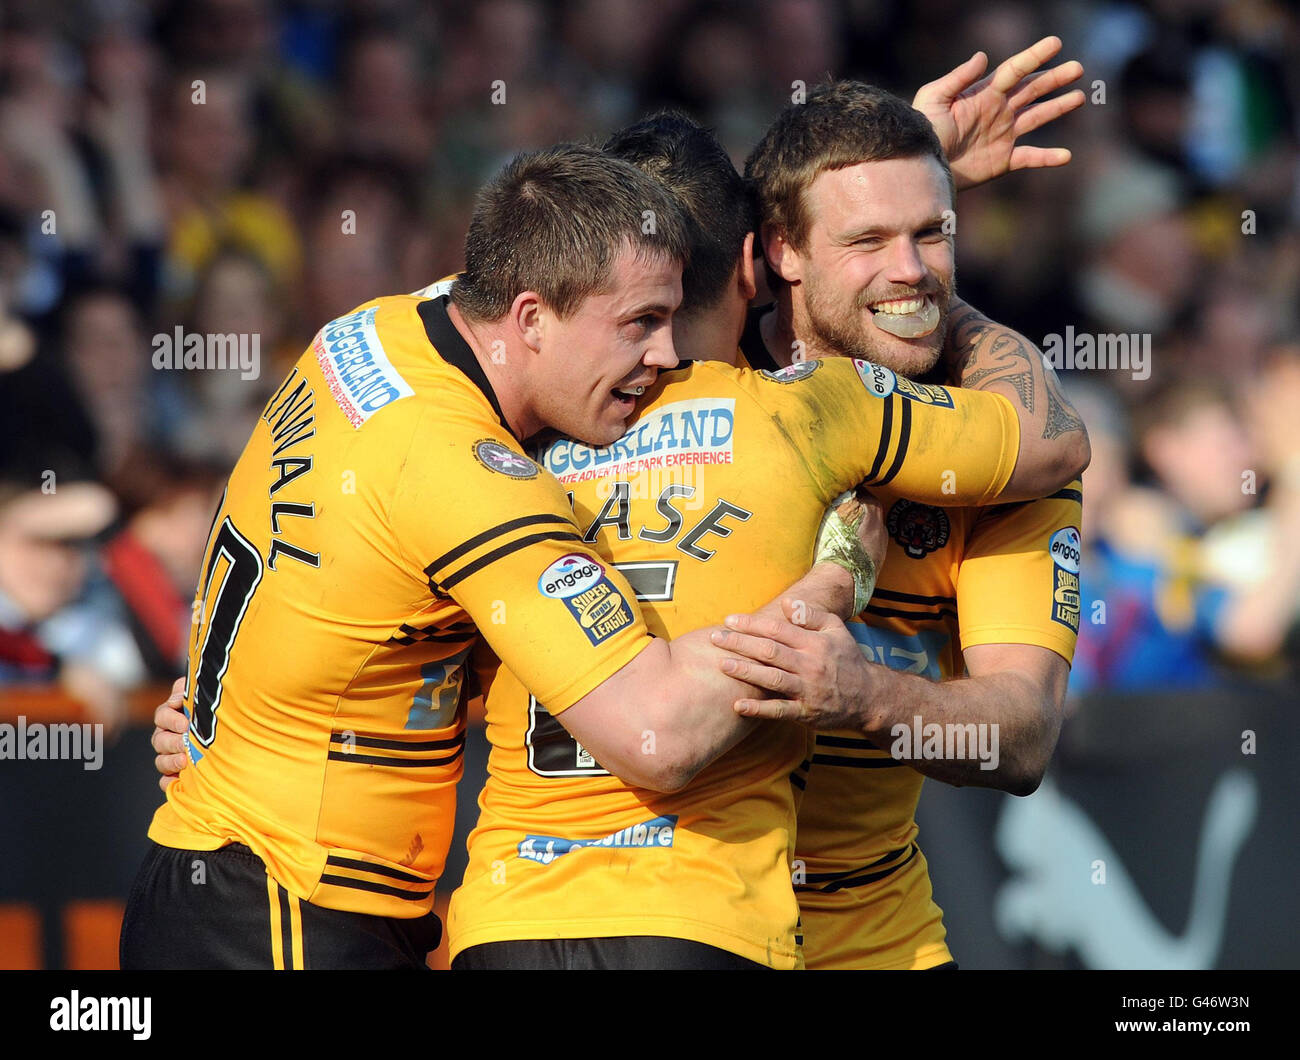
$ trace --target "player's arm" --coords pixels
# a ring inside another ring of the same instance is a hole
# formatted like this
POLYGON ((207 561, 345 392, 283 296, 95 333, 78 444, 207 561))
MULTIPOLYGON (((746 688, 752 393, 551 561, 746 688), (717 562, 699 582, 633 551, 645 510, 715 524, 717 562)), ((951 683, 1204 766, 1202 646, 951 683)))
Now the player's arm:
POLYGON ((1002 394, 944 387, 914 382, 871 362, 836 358, 818 362, 802 376, 780 382, 759 375, 752 383, 754 395, 768 414, 783 423, 790 442, 799 451, 811 476, 830 498, 859 483, 870 489, 888 485, 895 494, 923 503, 945 506, 982 506, 996 501, 1031 500, 1059 489, 1080 473, 1091 455, 1083 431, 1039 439, 1033 433, 1033 412, 1002 394))
POLYGON ((734 708, 745 717, 798 721, 818 729, 853 729, 922 773, 951 784, 993 787, 1021 796, 1037 789, 1059 734, 1069 668, 1067 661, 1050 649, 1020 644, 986 645, 966 651, 968 678, 938 683, 867 661, 842 621, 826 613, 808 612, 803 626, 795 623, 792 609, 782 614, 729 616, 726 631, 714 634, 714 645, 736 654, 722 663, 723 673, 765 689, 778 698, 738 700, 734 708), (964 729, 969 749, 964 759, 926 758, 914 744, 917 717, 921 726, 976 725, 976 730, 964 729))
MULTIPOLYGON (((684 786, 707 765, 737 743, 757 723, 730 709, 737 698, 762 696, 762 690, 724 675, 719 668, 721 654, 708 637, 717 627, 709 627, 672 640, 652 639, 641 653, 558 716, 564 727, 610 772, 629 785, 660 791, 674 791, 684 786)), ((853 609, 855 595, 853 577, 841 565, 820 563, 778 599, 756 614, 777 614, 780 600, 788 601, 793 613, 826 608, 847 616, 853 609)), ((165 791, 188 763, 182 740, 190 722, 182 710, 184 677, 177 681, 170 698, 155 709, 152 743, 160 787, 165 791)))
POLYGON ((1092 455, 1085 425, 1062 391, 1055 372, 1033 342, 1011 328, 995 322, 958 298, 953 298, 945 355, 951 377, 965 389, 996 392, 1008 398, 1016 408, 1021 434, 1017 471, 1021 473, 1013 491, 1020 499, 1047 496, 1086 469, 1092 455))
POLYGON ((1080 78, 1084 68, 1074 60, 1043 71, 1038 69, 1061 51, 1061 39, 1050 35, 1004 62, 990 76, 982 77, 989 61, 982 51, 942 77, 919 88, 912 105, 930 120, 948 157, 957 190, 972 187, 1018 169, 1064 166, 1072 159, 1068 149, 1018 146, 1016 140, 1080 107, 1084 101, 1084 93, 1078 89, 1050 99, 1043 98, 1080 78))
MULTIPOLYGON (((709 764, 740 741, 757 722, 730 709, 736 699, 761 696, 763 691, 725 674, 720 667, 721 653, 710 637, 720 627, 709 627, 669 640, 655 639, 632 661, 557 717, 569 732, 606 769, 630 785, 668 793, 684 787, 709 764)), ((777 615, 783 602, 795 614, 821 610, 815 601, 831 602, 843 615, 852 611, 853 583, 840 567, 823 563, 756 614, 777 615)))
POLYGON ((1051 498, 986 513, 972 533, 958 574, 957 603, 968 678, 939 683, 866 661, 848 630, 834 616, 812 615, 802 629, 792 614, 728 618, 729 631, 714 637, 715 643, 737 654, 723 671, 772 692, 778 699, 737 703, 737 709, 746 715, 799 720, 819 728, 852 728, 928 776, 953 784, 993 787, 1023 796, 1037 789, 1059 737, 1069 670, 1080 619, 1078 526, 1082 509, 1077 482, 1051 498), (918 718, 922 734, 928 725, 962 726, 968 749, 973 736, 976 750, 960 758, 927 757, 916 745, 918 718))

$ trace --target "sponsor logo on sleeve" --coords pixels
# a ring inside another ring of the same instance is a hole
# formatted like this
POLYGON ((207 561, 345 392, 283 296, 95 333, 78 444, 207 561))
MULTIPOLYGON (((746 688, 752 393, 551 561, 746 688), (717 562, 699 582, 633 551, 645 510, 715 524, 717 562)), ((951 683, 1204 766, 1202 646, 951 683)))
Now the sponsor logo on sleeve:
POLYGON ((633 423, 624 436, 608 446, 592 447, 570 439, 559 439, 546 446, 538 455, 539 462, 562 483, 611 479, 641 473, 703 465, 729 464, 733 463, 734 399, 694 398, 662 405, 649 410, 633 423))
POLYGON ((861 380, 869 392, 882 399, 890 396, 895 390, 898 384, 898 378, 894 372, 886 367, 865 360, 854 358, 853 363, 861 380))
POLYGON ((319 331, 313 342, 313 349, 331 395, 354 428, 360 428, 371 416, 396 401, 414 395, 414 391, 389 361, 374 324, 379 307, 371 307, 334 320, 319 331))
POLYGON ((678 818, 675 814, 658 817, 626 827, 606 836, 594 839, 573 839, 541 835, 526 835, 517 848, 519 858, 547 866, 558 858, 572 851, 589 847, 629 849, 673 848, 678 818))
POLYGON ((896 391, 901 396, 917 402, 939 407, 943 407, 951 409, 954 405, 951 393, 942 386, 917 382, 902 376, 896 378, 896 391))
POLYGON ((491 471, 499 473, 515 479, 525 480, 535 478, 541 469, 531 460, 515 452, 505 445, 493 439, 481 439, 474 444, 473 452, 478 463, 491 471))
POLYGON ((914 559, 921 559, 943 547, 949 540, 951 526, 949 517, 943 509, 918 503, 902 498, 892 506, 887 516, 886 525, 890 536, 903 547, 908 556, 914 559))
POLYGON ((784 384, 788 384, 810 377, 820 366, 820 360, 807 360, 794 362, 787 366, 776 370, 761 369, 758 374, 769 381, 784 384))
POLYGON ((1054 583, 1051 619, 1065 626, 1077 634, 1079 630, 1081 611, 1080 579, 1081 539, 1078 528, 1072 526, 1056 531, 1050 539, 1049 551, 1053 561, 1054 583))
POLYGON ((602 565, 590 557, 582 554, 569 554, 549 565, 539 578, 538 588, 542 595, 563 602, 593 646, 598 645, 633 623, 633 616, 627 601, 608 578, 602 565))

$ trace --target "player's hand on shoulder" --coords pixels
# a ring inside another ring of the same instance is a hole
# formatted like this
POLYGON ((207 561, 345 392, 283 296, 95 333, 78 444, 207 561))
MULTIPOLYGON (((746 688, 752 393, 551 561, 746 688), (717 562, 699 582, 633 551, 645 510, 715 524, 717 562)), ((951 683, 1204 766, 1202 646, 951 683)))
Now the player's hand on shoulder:
POLYGON ((154 717, 155 727, 151 739, 151 744, 156 753, 155 766, 160 775, 159 786, 165 791, 189 761, 184 749, 183 737, 188 729, 189 722, 182 709, 185 678, 177 679, 167 700, 155 709, 154 717))
POLYGON ((800 600, 782 600, 782 615, 752 614, 727 616, 726 630, 712 633, 713 643, 730 654, 719 660, 723 673, 773 693, 773 699, 737 699, 733 709, 745 716, 801 722, 820 729, 858 728, 863 724, 864 706, 871 701, 871 675, 857 643, 841 620, 800 600))

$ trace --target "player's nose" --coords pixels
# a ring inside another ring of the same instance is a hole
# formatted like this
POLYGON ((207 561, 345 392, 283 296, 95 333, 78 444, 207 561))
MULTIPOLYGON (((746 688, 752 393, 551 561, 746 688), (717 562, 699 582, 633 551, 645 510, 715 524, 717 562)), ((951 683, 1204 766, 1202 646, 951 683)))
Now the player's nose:
POLYGON ((899 237, 891 245, 888 263, 888 279, 893 283, 917 285, 927 276, 927 268, 921 257, 918 246, 911 238, 899 237))
POLYGON ((658 329, 653 339, 648 345, 641 362, 648 367, 656 367, 663 370, 675 368, 679 363, 679 359, 673 343, 671 327, 663 327, 658 329))

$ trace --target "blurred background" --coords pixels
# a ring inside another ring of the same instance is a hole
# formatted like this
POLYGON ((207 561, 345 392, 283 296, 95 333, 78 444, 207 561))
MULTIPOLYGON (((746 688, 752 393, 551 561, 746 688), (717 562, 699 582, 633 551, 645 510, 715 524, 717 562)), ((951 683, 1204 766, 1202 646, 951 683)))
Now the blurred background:
MULTIPOLYGON (((1119 334, 1150 351, 1143 370, 1078 369, 1061 373, 1092 434, 1094 460, 1085 477, 1082 623, 1067 722, 1050 780, 1028 801, 928 783, 918 820, 955 953, 964 967, 1294 967, 1300 964, 1295 833, 1300 582, 1300 169, 1300 13, 1280 0, 1109 2, 774 0, 770 2, 439 0, 5 0, 0 5, 0 721, 100 721, 110 741, 101 771, 73 762, 0 762, 0 967, 115 967, 119 914, 157 801, 147 719, 183 666, 194 585, 213 506, 263 404, 320 325, 372 296, 415 290, 456 269, 475 189, 517 150, 605 134, 664 104, 681 106, 715 128, 739 165, 799 82, 858 76, 906 96, 982 48, 994 64, 1051 32, 1084 64, 1085 107, 1031 141, 1073 148, 1067 169, 1013 175, 959 198, 959 289, 966 299, 1045 346, 1052 336, 1119 334), (159 341, 176 332, 258 335, 260 374, 158 368, 159 341)), ((477 741, 462 792, 462 831, 471 822, 484 751, 477 741)), ((442 899, 460 877, 464 840, 458 838, 442 899)))

